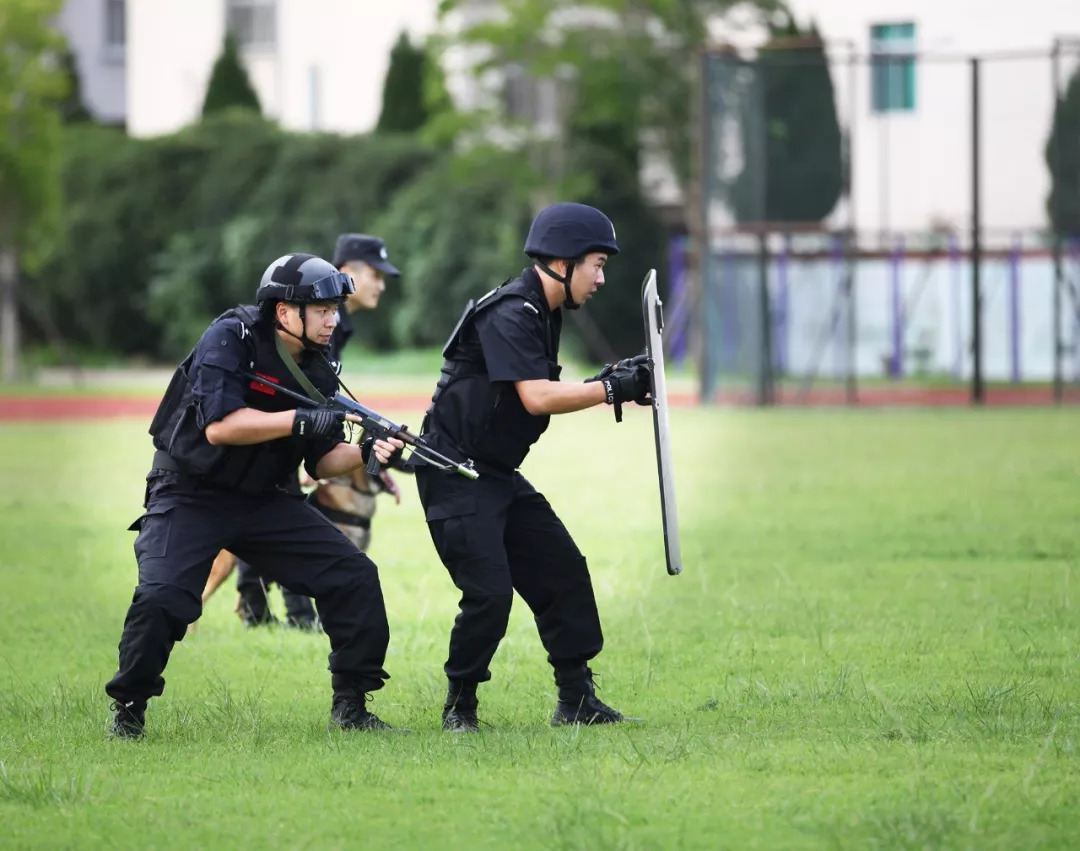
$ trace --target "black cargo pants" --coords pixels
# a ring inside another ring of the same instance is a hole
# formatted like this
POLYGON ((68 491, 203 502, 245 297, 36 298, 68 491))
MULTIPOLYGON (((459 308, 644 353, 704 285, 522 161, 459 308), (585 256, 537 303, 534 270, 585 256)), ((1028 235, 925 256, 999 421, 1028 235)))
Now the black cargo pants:
POLYGON ((508 477, 486 474, 474 481, 424 465, 416 468, 417 486, 434 546, 461 595, 460 610, 450 636, 448 657, 444 670, 449 678, 479 683, 490 679, 489 665, 506 630, 515 590, 531 609, 549 662, 556 668, 579 666, 594 658, 603 647, 603 635, 586 560, 544 496, 517 472, 508 477))
MULTIPOLYGON (((269 604, 267 593, 273 582, 245 560, 238 558, 236 567, 237 579, 237 589, 241 597, 243 605, 256 621, 262 622, 267 617, 269 604)), ((315 611, 310 598, 296 593, 281 585, 287 616, 291 622, 300 624, 315 620, 315 611)), ((283 490, 301 500, 304 496, 299 482, 299 469, 293 473, 283 490)))
MULTIPOLYGON (((262 571, 258 571, 247 562, 238 558, 236 567, 237 575, 237 590, 241 596, 242 602, 254 619, 260 622, 264 620, 268 613, 268 603, 267 594, 274 581, 264 577, 262 571)), ((296 593, 281 585, 282 596, 285 604, 286 614, 291 623, 301 623, 314 620, 315 612, 311 600, 306 596, 296 593)))
POLYGON ((104 689, 113 699, 141 701, 163 693, 165 682, 162 675, 175 642, 183 639, 187 626, 201 615, 201 594, 216 553, 226 548, 243 560, 256 563, 267 577, 313 599, 330 643, 329 665, 335 688, 354 688, 367 692, 381 688, 388 676, 383 667, 390 634, 376 565, 319 512, 306 503, 283 492, 254 495, 205 487, 177 474, 153 471, 148 478, 146 513, 130 528, 139 530, 134 547, 140 574, 120 639, 118 671, 104 689))

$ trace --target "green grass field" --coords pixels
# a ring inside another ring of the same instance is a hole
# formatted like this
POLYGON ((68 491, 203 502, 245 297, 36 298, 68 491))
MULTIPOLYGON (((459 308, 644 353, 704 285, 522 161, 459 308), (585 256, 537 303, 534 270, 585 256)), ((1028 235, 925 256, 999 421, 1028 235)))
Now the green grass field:
POLYGON ((477 736, 451 736, 438 730, 445 645, 457 598, 430 544, 410 481, 403 506, 381 502, 371 555, 380 565, 393 633, 387 666, 393 677, 372 705, 384 719, 412 728, 412 735, 330 733, 326 637, 274 629, 245 632, 232 612, 231 592, 213 598, 198 630, 173 653, 165 696, 151 703, 145 742, 106 742, 107 700, 101 687, 115 669, 115 648, 136 576, 128 524, 139 514, 149 443, 142 420, 55 426, 0 424, 0 846, 14 848, 146 847, 540 849, 796 848, 1080 848, 1080 633, 1076 561, 1080 514, 1079 414, 1072 411, 677 411, 673 421, 686 571, 673 579, 663 569, 649 412, 637 408, 617 427, 605 410, 556 419, 524 470, 549 497, 590 559, 608 645, 595 664, 604 700, 648 723, 609 729, 550 729, 555 690, 528 612, 519 602, 480 701, 489 728, 477 736))

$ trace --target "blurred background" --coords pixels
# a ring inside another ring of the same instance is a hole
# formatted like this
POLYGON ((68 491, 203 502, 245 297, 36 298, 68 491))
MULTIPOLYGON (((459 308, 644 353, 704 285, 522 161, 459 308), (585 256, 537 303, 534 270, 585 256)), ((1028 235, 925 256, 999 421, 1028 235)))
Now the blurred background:
POLYGON ((440 0, 3 0, 0 9, 0 324, 3 380, 9 387, 96 368, 175 364, 216 314, 251 297, 264 266, 286 251, 330 254, 338 232, 359 231, 382 235, 404 276, 390 283, 379 310, 357 315, 364 354, 403 356, 437 370, 438 352, 465 301, 502 282, 526 264, 521 248, 532 214, 555 199, 593 203, 612 216, 622 249, 602 298, 574 315, 566 346, 582 362, 603 362, 641 350, 640 281, 656 267, 666 305, 669 366, 698 401, 755 403, 1046 402, 1080 397, 1080 6, 1053 0, 1028 0, 1020 14, 990 14, 980 0, 440 0))

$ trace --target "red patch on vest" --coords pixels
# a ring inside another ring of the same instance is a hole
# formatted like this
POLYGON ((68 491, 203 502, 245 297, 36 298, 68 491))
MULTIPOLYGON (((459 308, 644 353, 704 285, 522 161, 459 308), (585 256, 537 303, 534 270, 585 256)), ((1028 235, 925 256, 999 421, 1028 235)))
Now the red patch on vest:
MULTIPOLYGON (((276 390, 258 381, 252 380, 250 384, 251 389, 270 395, 276 395, 276 390)), ((254 373, 261 379, 277 384, 280 383, 280 379, 261 373, 254 373)))

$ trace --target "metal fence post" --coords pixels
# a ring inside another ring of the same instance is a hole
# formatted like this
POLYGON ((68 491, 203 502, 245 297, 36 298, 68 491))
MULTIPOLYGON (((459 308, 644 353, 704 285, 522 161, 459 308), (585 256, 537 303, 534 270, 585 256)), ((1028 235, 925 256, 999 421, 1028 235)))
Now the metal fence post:
POLYGON ((970 58, 971 68, 971 159, 971 218, 972 308, 973 314, 972 323, 973 370, 971 391, 973 404, 982 405, 985 400, 985 389, 983 377, 982 348, 981 276, 982 254, 982 234, 980 184, 981 176, 980 145, 980 57, 974 56, 970 58))
MULTIPOLYGON (((1053 399, 1055 403, 1061 403, 1064 393, 1063 369, 1062 360, 1065 348, 1062 329, 1062 298, 1063 276, 1062 251, 1062 235, 1059 227, 1057 206, 1059 193, 1051 185, 1050 200, 1050 219, 1052 247, 1053 285, 1052 319, 1053 327, 1053 399)), ((1061 90, 1060 73, 1060 55, 1061 43, 1060 39, 1054 39, 1051 57, 1053 103, 1052 122, 1060 107, 1063 94, 1061 90)), ((1060 134, 1052 133, 1051 155, 1054 161, 1052 171, 1056 172, 1060 167, 1060 134)))

